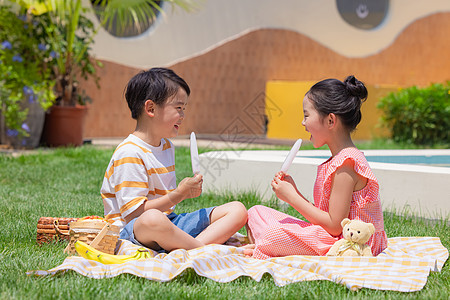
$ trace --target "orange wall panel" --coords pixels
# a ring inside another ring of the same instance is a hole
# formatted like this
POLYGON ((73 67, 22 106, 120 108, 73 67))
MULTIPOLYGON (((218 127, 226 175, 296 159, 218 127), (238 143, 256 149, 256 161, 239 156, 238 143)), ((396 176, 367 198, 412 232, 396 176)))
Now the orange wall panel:
MULTIPOLYGON (((170 66, 174 70, 187 81, 192 90, 185 121, 180 129, 180 134, 187 134, 192 131, 203 134, 241 135, 264 136, 265 90, 266 82, 272 80, 305 81, 317 81, 331 77, 343 80, 347 75, 352 74, 368 85, 424 86, 434 82, 443 82, 450 79, 450 13, 437 13, 418 20, 406 28, 391 45, 377 54, 362 58, 351 58, 342 56, 318 43, 312 39, 296 32, 278 29, 259 29, 226 43, 204 54, 170 66)), ((123 96, 123 90, 128 80, 139 70, 110 62, 104 62, 105 66, 99 70, 101 89, 97 90, 93 82, 83 82, 82 85, 94 100, 90 107, 87 118, 85 133, 85 137, 124 137, 134 129, 135 123, 131 118, 123 96)), ((354 41, 356 47, 365 41, 354 41)))

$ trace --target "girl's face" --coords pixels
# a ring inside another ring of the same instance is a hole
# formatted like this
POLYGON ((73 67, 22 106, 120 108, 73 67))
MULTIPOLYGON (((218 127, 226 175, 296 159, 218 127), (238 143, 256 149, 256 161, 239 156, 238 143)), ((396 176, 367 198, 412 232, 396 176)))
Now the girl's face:
POLYGON ((306 95, 303 100, 303 108, 304 118, 302 124, 305 128, 305 130, 311 134, 310 140, 315 148, 318 148, 326 144, 327 136, 328 132, 325 119, 320 114, 316 109, 311 101, 306 95))

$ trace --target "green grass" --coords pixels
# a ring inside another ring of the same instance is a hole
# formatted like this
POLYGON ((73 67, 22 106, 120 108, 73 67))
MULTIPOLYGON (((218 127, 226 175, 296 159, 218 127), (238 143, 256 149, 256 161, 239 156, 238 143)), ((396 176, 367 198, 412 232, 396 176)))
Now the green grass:
MULTIPOLYGON (((363 289, 354 293, 342 285, 326 281, 301 282, 281 287, 274 285, 271 275, 265 275, 259 283, 245 276, 230 283, 217 283, 209 279, 199 276, 192 270, 188 270, 171 282, 160 283, 126 274, 113 278, 97 280, 84 277, 72 271, 54 276, 32 277, 25 275, 26 271, 39 269, 46 270, 61 264, 66 256, 63 252, 65 245, 61 243, 55 243, 38 246, 35 241, 37 220, 42 216, 63 217, 80 217, 88 215, 103 215, 103 207, 99 192, 104 173, 113 149, 99 149, 89 146, 74 149, 64 149, 40 152, 15 158, 0 154, 0 210, 2 214, 0 220, 0 299, 150 299, 154 298, 171 299, 187 298, 196 299, 227 299, 231 298, 256 299, 341 299, 354 298, 371 299, 375 298, 394 299, 448 299, 450 292, 450 270, 448 262, 440 273, 431 273, 428 282, 422 291, 411 293, 404 293, 363 289)), ((425 220, 399 216, 391 213, 385 213, 385 223, 388 236, 438 236, 445 247, 450 248, 450 233, 448 221, 429 222, 425 220)), ((234 195, 225 194, 204 194, 199 198, 186 200, 176 207, 178 211, 189 211, 234 200, 242 201, 247 208, 260 203, 257 195, 250 193, 234 195)), ((177 180, 191 175, 189 152, 187 148, 176 148, 177 180)), ((291 208, 281 207, 275 201, 265 204, 298 217, 298 213, 291 208)))

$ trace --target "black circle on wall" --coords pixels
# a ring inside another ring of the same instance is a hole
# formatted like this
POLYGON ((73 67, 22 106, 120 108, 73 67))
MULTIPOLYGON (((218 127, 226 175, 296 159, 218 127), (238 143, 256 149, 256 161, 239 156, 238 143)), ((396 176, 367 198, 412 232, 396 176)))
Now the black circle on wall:
MULTIPOLYGON (((143 5, 147 5, 149 7, 143 7, 146 9, 139 12, 141 14, 145 14, 147 18, 140 18, 139 22, 131 24, 130 22, 125 28, 120 28, 117 24, 117 20, 118 16, 113 17, 107 24, 102 24, 103 28, 112 35, 116 37, 133 37, 138 36, 145 32, 155 24, 156 19, 160 16, 161 12, 148 3, 143 3, 143 5), (149 10, 153 11, 152 15, 144 12, 149 10)), ((99 5, 97 0, 91 0, 92 6, 94 10, 96 16, 100 23, 102 23, 102 18, 101 18, 104 8, 100 5, 99 5)), ((165 4, 163 0, 155 0, 154 3, 161 7, 165 4)))
POLYGON ((387 15, 389 7, 389 0, 336 0, 337 7, 340 14, 343 19, 349 24, 359 29, 368 30, 374 29, 381 24, 387 15))

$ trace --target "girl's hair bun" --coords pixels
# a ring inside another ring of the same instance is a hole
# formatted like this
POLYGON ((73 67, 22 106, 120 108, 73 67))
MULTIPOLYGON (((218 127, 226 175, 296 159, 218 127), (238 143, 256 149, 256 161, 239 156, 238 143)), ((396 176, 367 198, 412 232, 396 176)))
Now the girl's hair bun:
POLYGON ((333 112, 336 116, 339 116, 343 123, 350 131, 354 130, 361 120, 361 105, 367 98, 368 92, 364 84, 352 75, 346 78, 343 82, 337 79, 325 79, 313 85, 306 95, 313 103, 315 107, 323 117, 333 112))
POLYGON ((368 94, 367 90, 365 86, 362 82, 358 80, 352 75, 350 75, 344 80, 344 84, 348 93, 352 96, 358 97, 360 100, 365 101, 367 98, 368 94))

